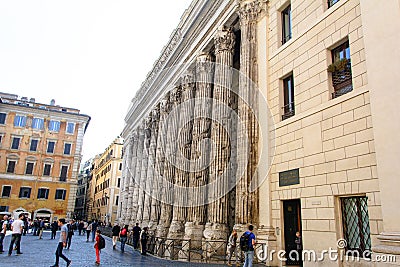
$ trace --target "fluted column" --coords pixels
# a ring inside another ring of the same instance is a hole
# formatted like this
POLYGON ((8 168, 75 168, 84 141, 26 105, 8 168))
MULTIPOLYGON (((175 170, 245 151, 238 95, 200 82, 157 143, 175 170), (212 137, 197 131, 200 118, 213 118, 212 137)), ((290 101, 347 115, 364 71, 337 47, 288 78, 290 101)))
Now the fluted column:
POLYGON ((127 213, 128 196, 129 190, 129 180, 131 176, 130 175, 128 170, 129 164, 131 161, 131 156, 130 154, 132 145, 131 138, 129 136, 124 145, 123 151, 126 153, 124 153, 123 162, 123 172, 121 185, 121 190, 120 194, 121 198, 121 205, 118 209, 117 218, 119 218, 120 223, 124 223, 127 213))
POLYGON ((134 187, 134 176, 136 167, 137 155, 138 142, 139 140, 137 131, 134 131, 131 136, 126 157, 127 157, 125 188, 126 196, 126 203, 125 208, 123 205, 123 210, 125 210, 124 224, 129 224, 132 212, 132 202, 134 187))
POLYGON ((215 53, 216 59, 214 86, 214 103, 212 112, 213 124, 211 130, 211 139, 214 145, 214 157, 211 162, 210 167, 210 172, 209 184, 215 183, 215 186, 210 187, 211 190, 209 198, 211 202, 208 208, 207 224, 205 228, 204 235, 207 239, 221 239, 225 240, 228 234, 228 226, 229 192, 233 185, 228 183, 230 178, 234 177, 234 173, 231 173, 230 164, 232 149, 231 142, 237 140, 231 140, 232 136, 231 99, 233 96, 232 91, 233 61, 233 57, 235 42, 235 36, 231 29, 220 28, 216 34, 215 39, 215 53))
POLYGON ((168 130, 168 125, 166 121, 167 116, 170 109, 170 94, 171 93, 167 92, 160 104, 160 111, 159 126, 158 131, 157 138, 156 159, 154 169, 153 188, 151 204, 151 209, 149 227, 151 232, 154 232, 159 222, 161 210, 160 209, 161 205, 160 200, 160 192, 161 186, 164 180, 163 173, 164 171, 165 153, 166 138, 168 130))
MULTIPOLYGON (((194 75, 192 71, 187 70, 182 78, 182 101, 181 105, 177 139, 176 161, 175 176, 176 180, 175 181, 176 187, 187 188, 188 182, 190 164, 189 163, 191 146, 192 136, 193 114, 195 90, 194 75)), ((182 206, 185 200, 183 198, 188 197, 179 190, 176 190, 174 197, 173 216, 170 228, 168 234, 168 238, 182 238, 184 235, 184 224, 187 214, 187 208, 182 206)))
POLYGON ((154 185, 158 182, 154 179, 155 173, 155 169, 157 142, 159 127, 160 112, 160 108, 159 104, 151 111, 151 135, 149 151, 148 167, 146 183, 145 192, 144 198, 145 196, 143 211, 143 221, 142 226, 148 226, 150 221, 150 217, 151 209, 152 201, 151 203, 154 185))
POLYGON ((151 123, 152 119, 150 115, 149 115, 145 118, 144 123, 144 142, 142 158, 142 164, 140 178, 140 183, 138 199, 138 208, 136 220, 140 223, 142 223, 143 219, 143 214, 145 195, 146 184, 148 167, 149 159, 149 154, 151 135, 151 123))
POLYGON ((132 202, 131 208, 132 210, 129 225, 132 226, 137 222, 138 201, 140 184, 141 180, 140 181, 143 156, 144 138, 145 140, 144 133, 144 121, 142 121, 141 125, 137 128, 138 134, 138 142, 136 159, 135 163, 135 167, 133 170, 133 165, 132 168, 132 172, 135 169, 133 182, 134 182, 132 189, 132 202))
POLYGON ((157 227, 157 236, 162 237, 166 237, 169 231, 171 223, 172 217, 172 213, 173 189, 175 170, 174 164, 175 158, 176 144, 177 146, 176 137, 178 134, 178 128, 180 112, 176 112, 181 102, 182 91, 180 86, 176 86, 170 93, 170 97, 171 107, 170 113, 167 117, 166 124, 168 124, 168 129, 166 141, 165 152, 165 158, 163 174, 163 179, 162 188, 160 188, 161 202, 161 211, 159 224, 157 227))
POLYGON ((243 225, 249 223, 258 224, 258 192, 255 187, 258 183, 257 181, 258 177, 256 168, 258 163, 258 125, 256 119, 258 98, 253 83, 257 83, 257 19, 262 10, 261 1, 257 0, 253 1, 240 1, 239 11, 241 34, 240 61, 239 95, 238 104, 239 120, 243 127, 238 127, 237 160, 238 164, 237 173, 238 182, 236 192, 236 224, 243 225))

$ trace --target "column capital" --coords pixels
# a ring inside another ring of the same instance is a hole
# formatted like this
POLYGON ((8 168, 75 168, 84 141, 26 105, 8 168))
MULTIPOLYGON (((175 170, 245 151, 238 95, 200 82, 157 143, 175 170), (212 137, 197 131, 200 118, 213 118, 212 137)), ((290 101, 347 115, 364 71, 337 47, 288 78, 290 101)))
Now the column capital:
POLYGON ((159 122, 160 118, 160 103, 158 103, 153 109, 151 112, 152 122, 153 129, 158 122, 159 122))
POLYGON ((238 0, 238 12, 240 19, 241 24, 245 24, 251 22, 256 22, 264 8, 264 6, 266 2, 265 0, 238 0))
POLYGON ((182 86, 182 90, 194 89, 195 76, 193 70, 186 70, 181 79, 182 86))
POLYGON ((182 90, 180 86, 176 86, 171 90, 170 95, 170 102, 171 104, 176 103, 180 104, 179 103, 181 102, 182 90))
POLYGON ((197 74, 204 73, 209 73, 213 71, 213 67, 214 63, 212 61, 212 57, 210 53, 206 53, 206 52, 198 55, 196 61, 196 70, 197 74))
POLYGON ((167 93, 161 101, 160 106, 161 116, 162 116, 169 113, 171 105, 170 98, 170 92, 167 92, 167 93))
POLYGON ((215 48, 215 53, 217 54, 221 52, 226 51, 232 53, 233 53, 235 44, 235 36, 231 28, 220 27, 217 32, 214 38, 215 48))

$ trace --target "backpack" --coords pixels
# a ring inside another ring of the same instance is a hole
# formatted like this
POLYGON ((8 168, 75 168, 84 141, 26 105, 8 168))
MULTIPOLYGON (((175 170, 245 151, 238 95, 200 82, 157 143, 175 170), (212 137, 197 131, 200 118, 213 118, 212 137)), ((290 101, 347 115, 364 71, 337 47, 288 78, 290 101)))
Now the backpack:
POLYGON ((100 250, 104 248, 105 248, 105 240, 103 236, 99 235, 99 239, 98 248, 100 250))
POLYGON ((124 236, 126 236, 127 232, 126 228, 123 228, 121 231, 121 235, 124 236))
POLYGON ((249 240, 250 234, 246 232, 245 233, 244 232, 240 238, 240 249, 245 252, 249 251, 249 240))

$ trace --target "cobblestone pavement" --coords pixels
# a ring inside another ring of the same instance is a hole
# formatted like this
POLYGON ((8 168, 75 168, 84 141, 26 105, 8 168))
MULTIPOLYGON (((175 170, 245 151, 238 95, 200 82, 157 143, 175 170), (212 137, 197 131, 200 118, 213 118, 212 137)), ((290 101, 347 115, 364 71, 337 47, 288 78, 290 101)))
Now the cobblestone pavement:
MULTIPOLYGON (((59 231, 55 240, 50 240, 50 232, 44 231, 42 240, 35 236, 29 234, 22 236, 21 245, 21 251, 23 254, 17 256, 15 250, 10 257, 7 252, 10 242, 12 236, 6 236, 3 244, 5 252, 0 255, 0 267, 4 266, 23 267, 48 267, 54 264, 55 260, 55 252, 59 238, 59 231)), ((128 246, 125 247, 125 253, 121 253, 119 249, 119 242, 117 245, 117 250, 112 250, 112 240, 106 236, 106 248, 101 251, 101 266, 113 266, 117 267, 134 266, 153 266, 162 267, 166 266, 193 267, 221 267, 227 265, 219 264, 211 264, 189 263, 164 260, 151 256, 143 256, 137 251, 133 251, 132 247, 128 246)), ((70 250, 64 249, 63 252, 72 262, 71 267, 95 267, 95 251, 93 247, 94 242, 86 242, 86 237, 76 234, 73 236, 70 250)), ((66 263, 60 258, 60 267, 66 266, 66 263)))

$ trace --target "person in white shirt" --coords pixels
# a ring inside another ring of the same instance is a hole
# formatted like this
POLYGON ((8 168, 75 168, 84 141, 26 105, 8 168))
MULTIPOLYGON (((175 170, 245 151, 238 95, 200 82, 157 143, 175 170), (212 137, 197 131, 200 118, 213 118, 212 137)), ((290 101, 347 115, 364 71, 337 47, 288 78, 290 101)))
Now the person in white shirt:
POLYGON ((17 255, 23 254, 22 253, 20 250, 21 235, 22 235, 24 225, 24 221, 23 221, 25 218, 24 214, 20 213, 19 218, 13 222, 11 226, 12 234, 11 242, 9 248, 8 256, 11 256, 13 248, 14 242, 16 245, 17 251, 17 255))
POLYGON ((4 215, 3 220, 0 226, 0 253, 2 253, 4 252, 3 247, 3 241, 6 234, 7 228, 9 223, 8 219, 8 215, 4 215))

